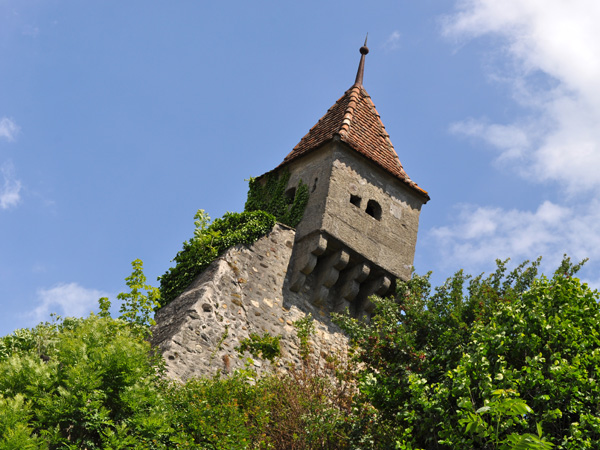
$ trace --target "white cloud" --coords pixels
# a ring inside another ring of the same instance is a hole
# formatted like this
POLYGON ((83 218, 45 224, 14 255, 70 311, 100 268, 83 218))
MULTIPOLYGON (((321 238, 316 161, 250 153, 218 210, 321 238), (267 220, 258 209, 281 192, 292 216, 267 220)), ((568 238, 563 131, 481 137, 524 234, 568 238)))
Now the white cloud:
POLYGON ((531 147, 531 133, 529 133, 526 126, 491 124, 484 120, 478 120, 470 118, 461 122, 452 123, 449 130, 455 134, 462 134, 467 136, 480 138, 501 151, 500 160, 507 161, 524 158, 527 152, 531 147))
POLYGON ((3 138, 9 141, 14 141, 20 129, 17 125, 13 120, 6 117, 0 118, 0 138, 3 138))
POLYGON ((596 0, 457 0, 455 14, 444 18, 444 36, 464 41, 485 36, 496 38, 488 41, 492 64, 486 64, 491 80, 508 84, 513 99, 522 109, 521 115, 507 123, 495 123, 487 118, 468 118, 450 125, 450 132, 479 139, 497 151, 499 163, 534 183, 547 183, 559 188, 560 196, 528 210, 509 209, 476 205, 463 205, 457 208, 455 219, 446 226, 432 229, 427 236, 430 244, 441 251, 441 266, 459 266, 474 272, 494 269, 490 266, 496 258, 518 261, 544 256, 547 268, 556 267, 565 252, 574 259, 591 258, 590 265, 597 270, 600 266, 600 202, 595 199, 600 191, 600 90, 598 86, 600 75, 600 3, 596 0))
POLYGON ((489 265, 497 258, 503 259, 508 258, 518 261, 537 258, 539 256, 547 257, 548 263, 556 267, 565 253, 575 259, 582 259, 588 257, 597 262, 600 258, 600 202, 594 201, 585 206, 573 207, 562 206, 545 200, 535 211, 507 210, 500 208, 461 205, 458 209, 456 220, 450 225, 432 229, 428 237, 441 252, 442 260, 449 266, 458 261, 460 266, 472 272, 489 265))
POLYGON ((399 48, 400 47, 401 33, 395 29, 388 37, 385 43, 384 44, 384 48, 389 51, 395 50, 399 48))
POLYGON ((20 202, 21 198, 20 194, 21 188, 21 182, 15 178, 13 165, 9 162, 5 162, 0 168, 0 209, 7 209, 15 206, 20 202))
POLYGON ((86 315, 97 308, 99 298, 109 296, 109 294, 98 290, 85 288, 76 283, 60 283, 51 288, 38 290, 39 305, 33 310, 31 314, 36 321, 48 320, 50 313, 56 313, 62 316, 77 317, 81 317, 86 315))
POLYGON ((525 167, 520 163, 512 167, 531 181, 556 181, 571 194, 600 190, 600 177, 596 174, 600 163, 600 90, 598 84, 600 73, 600 4, 597 0, 574 0, 567 2, 563 0, 462 0, 457 3, 457 13, 444 19, 445 36, 466 39, 487 35, 500 37, 504 47, 503 57, 508 55, 512 63, 496 67, 503 72, 499 78, 510 83, 515 100, 529 111, 524 125, 522 117, 512 124, 490 124, 486 121, 471 120, 452 126, 454 131, 480 137, 499 150, 502 160, 518 158, 528 163, 525 167))

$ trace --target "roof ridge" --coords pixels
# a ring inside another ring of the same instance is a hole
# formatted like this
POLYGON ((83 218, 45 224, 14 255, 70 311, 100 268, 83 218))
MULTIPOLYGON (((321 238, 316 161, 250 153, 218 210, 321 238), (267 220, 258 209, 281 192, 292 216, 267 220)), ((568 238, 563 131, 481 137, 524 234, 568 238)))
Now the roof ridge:
POLYGON ((362 87, 360 84, 356 83, 343 95, 345 95, 350 91, 349 97, 350 99, 346 108, 338 134, 342 137, 344 137, 348 134, 352 121, 354 117, 354 113, 358 104, 359 98, 359 94, 362 87))

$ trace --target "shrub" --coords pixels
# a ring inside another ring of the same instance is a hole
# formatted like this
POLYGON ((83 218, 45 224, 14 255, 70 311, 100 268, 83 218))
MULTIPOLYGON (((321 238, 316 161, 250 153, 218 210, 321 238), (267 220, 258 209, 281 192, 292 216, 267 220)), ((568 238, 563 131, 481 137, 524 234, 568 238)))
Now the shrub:
POLYGON ((600 396, 597 380, 600 375, 600 317, 599 294, 573 276, 581 266, 566 259, 551 279, 536 274, 539 260, 530 265, 523 264, 508 273, 504 262, 498 261, 498 270, 487 278, 481 276, 470 278, 459 272, 432 293, 427 277, 414 276, 408 283, 400 283, 396 299, 376 299, 375 315, 369 325, 344 317, 338 318, 359 348, 358 358, 364 369, 360 375, 361 402, 372 405, 378 413, 374 439, 378 448, 424 448, 431 449, 480 448, 549 448, 550 442, 560 449, 600 448, 600 423, 598 419, 600 396), (488 416, 494 420, 494 427, 489 427, 488 416))

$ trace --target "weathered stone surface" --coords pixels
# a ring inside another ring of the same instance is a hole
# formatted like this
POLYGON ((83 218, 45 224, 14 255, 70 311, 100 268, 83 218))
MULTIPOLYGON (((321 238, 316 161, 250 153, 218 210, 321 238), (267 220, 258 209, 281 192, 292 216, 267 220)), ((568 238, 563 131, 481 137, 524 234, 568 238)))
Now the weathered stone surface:
MULTIPOLYGON (((336 240, 374 265, 386 271, 388 276, 406 280, 410 278, 416 244, 420 211, 425 200, 396 178, 367 160, 343 143, 334 140, 315 151, 291 163, 287 167, 291 174, 287 189, 296 188, 301 179, 311 190, 309 201, 303 218, 297 227, 296 245, 302 245, 305 239, 314 240, 314 233, 318 231, 323 238, 336 240)), ((299 258, 313 259, 310 253, 298 251, 299 258)), ((301 282, 301 275, 297 275, 301 282)))
MULTIPOLYGON (((288 270, 295 234, 294 230, 278 224, 271 232, 250 246, 238 246, 231 248, 209 266, 191 285, 188 289, 172 302, 157 312, 152 342, 161 352, 167 364, 167 373, 170 377, 184 381, 191 377, 208 376, 220 372, 225 374, 244 366, 249 355, 241 358, 235 348, 241 340, 253 333, 263 334, 267 332, 274 336, 281 335, 282 357, 278 364, 282 367, 292 364, 299 364, 298 342, 293 323, 310 313, 315 319, 314 351, 316 355, 345 352, 347 339, 336 325, 331 322, 327 305, 315 306, 308 300, 312 297, 305 291, 293 292, 289 289, 288 270)), ((254 361, 254 369, 260 372, 273 369, 268 361, 254 361)), ((317 274, 310 274, 304 288, 309 291, 316 282, 317 274)))

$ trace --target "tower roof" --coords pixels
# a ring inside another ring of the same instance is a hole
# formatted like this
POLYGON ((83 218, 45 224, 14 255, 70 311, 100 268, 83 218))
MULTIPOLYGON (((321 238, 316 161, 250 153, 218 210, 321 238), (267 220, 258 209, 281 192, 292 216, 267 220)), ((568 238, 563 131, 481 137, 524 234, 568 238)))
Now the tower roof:
POLYGON ((365 42, 365 46, 361 47, 361 59, 355 82, 344 94, 310 130, 284 159, 279 168, 337 138, 362 155, 416 191, 428 200, 430 195, 410 179, 404 170, 396 152, 371 98, 362 85, 365 55, 369 52, 365 42))

